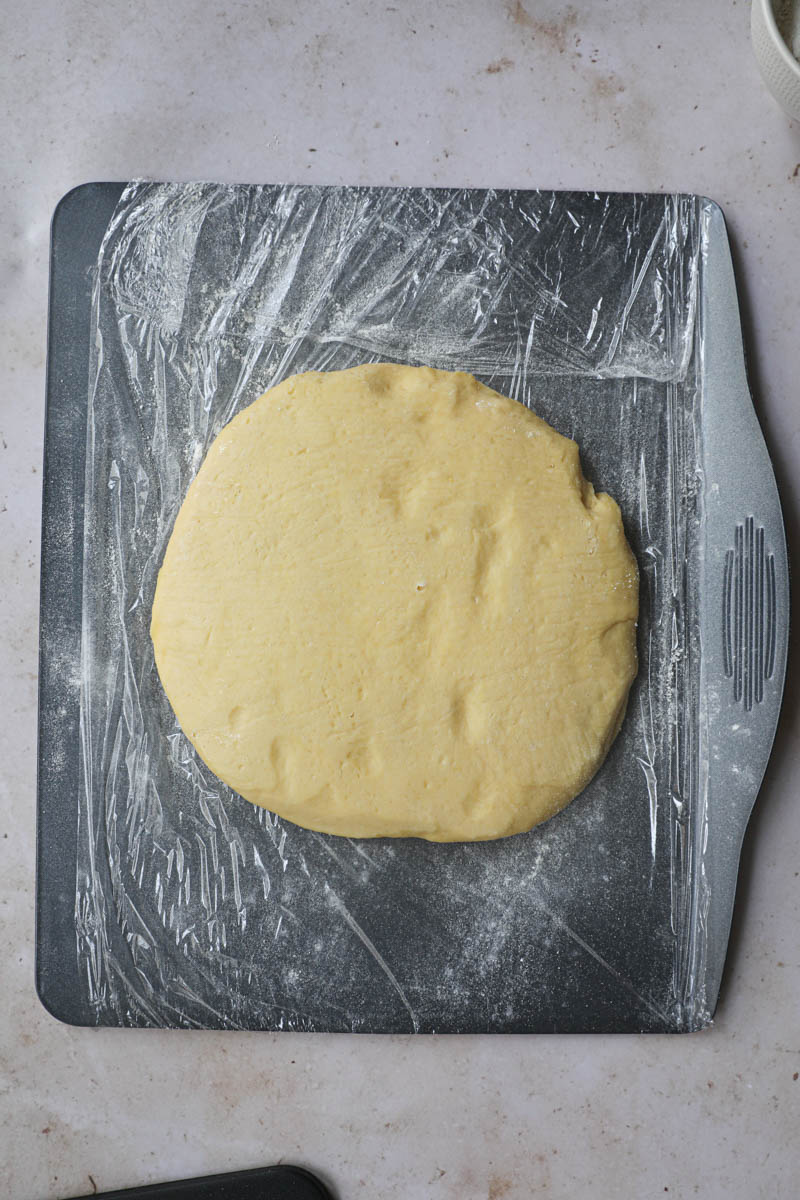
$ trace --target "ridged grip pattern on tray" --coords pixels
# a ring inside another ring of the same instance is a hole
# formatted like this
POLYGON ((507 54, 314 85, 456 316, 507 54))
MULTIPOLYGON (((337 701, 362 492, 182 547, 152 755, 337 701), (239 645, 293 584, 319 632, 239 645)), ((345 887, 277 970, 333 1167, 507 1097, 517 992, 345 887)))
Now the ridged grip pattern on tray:
POLYGON ((764 683, 774 677, 776 642, 776 588, 775 555, 767 550, 764 527, 756 524, 753 516, 749 516, 735 529, 735 547, 726 553, 722 616, 724 667, 726 677, 733 680, 734 699, 749 712, 755 703, 761 703, 764 697, 764 683))

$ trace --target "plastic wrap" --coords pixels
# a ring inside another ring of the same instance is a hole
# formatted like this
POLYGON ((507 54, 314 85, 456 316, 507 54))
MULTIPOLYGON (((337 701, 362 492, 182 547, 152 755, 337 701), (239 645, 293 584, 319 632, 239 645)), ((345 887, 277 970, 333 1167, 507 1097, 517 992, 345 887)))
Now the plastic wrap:
POLYGON ((698 639, 693 616, 699 473, 695 319, 701 202, 692 197, 399 189, 134 184, 124 192, 103 242, 94 284, 87 440, 81 699, 82 768, 76 897, 77 949, 98 1023, 344 1030, 696 1029, 709 1021, 701 980, 705 940, 704 811, 698 780, 698 639), (148 622, 157 573, 178 507, 213 438, 234 413, 288 374, 379 360, 466 370, 524 403, 579 443, 586 476, 618 500, 641 571, 640 669, 622 731, 597 779, 566 811, 532 833, 493 843, 442 846, 411 840, 354 841, 310 833, 250 805, 219 782, 197 756, 175 721, 154 667, 148 622))

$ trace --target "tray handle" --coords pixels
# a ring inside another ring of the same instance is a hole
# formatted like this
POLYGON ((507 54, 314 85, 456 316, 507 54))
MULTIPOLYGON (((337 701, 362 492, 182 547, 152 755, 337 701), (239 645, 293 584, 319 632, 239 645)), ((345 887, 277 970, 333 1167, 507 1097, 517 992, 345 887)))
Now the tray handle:
POLYGON ((698 947, 698 974, 704 977, 704 1005, 711 1014, 716 1005, 728 940, 743 836, 766 769, 779 717, 787 657, 790 601, 788 560, 783 519, 774 472, 748 387, 736 286, 727 233, 721 208, 710 200, 700 201, 704 280, 699 314, 702 422, 703 506, 700 558, 699 620, 701 644, 700 695, 700 809, 703 819, 696 828, 698 860, 703 865, 697 902, 706 930, 704 956, 698 947))

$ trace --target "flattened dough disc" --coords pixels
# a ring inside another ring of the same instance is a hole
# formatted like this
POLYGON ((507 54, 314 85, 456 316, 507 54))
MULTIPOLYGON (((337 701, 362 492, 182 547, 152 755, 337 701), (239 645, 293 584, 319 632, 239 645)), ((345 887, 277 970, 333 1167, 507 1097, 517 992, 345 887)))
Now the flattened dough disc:
POLYGON ((636 666, 637 571, 614 500, 593 490, 582 476, 577 447, 517 402, 491 391, 466 374, 381 364, 291 377, 264 395, 225 426, 208 453, 178 515, 158 579, 151 628, 160 678, 181 726, 209 767, 243 797, 307 828, 353 837, 414 836, 443 841, 492 839, 526 830, 553 815, 584 787, 603 760, 619 728, 636 666))

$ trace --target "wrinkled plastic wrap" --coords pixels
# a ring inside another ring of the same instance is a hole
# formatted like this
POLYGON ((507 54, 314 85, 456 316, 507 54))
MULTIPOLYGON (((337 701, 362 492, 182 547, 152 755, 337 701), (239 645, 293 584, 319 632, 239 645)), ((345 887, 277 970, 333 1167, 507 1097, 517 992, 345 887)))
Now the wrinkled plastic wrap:
POLYGON ((79 959, 98 1023, 320 1030, 452 1031, 578 1029, 694 1030, 709 1021, 701 981, 705 939, 704 816, 697 774, 699 644, 692 615, 699 491, 695 322, 700 202, 694 197, 397 189, 132 184, 124 193, 102 244, 94 287, 87 443, 81 707, 82 767, 76 900, 79 959), (202 763, 177 724, 155 670, 148 623, 158 568, 180 503, 212 440, 233 414, 288 374, 381 360, 466 370, 522 402, 579 443, 586 477, 618 500, 641 571, 640 669, 622 731, 598 777, 561 815, 528 834, 487 844, 434 845, 415 840, 352 841, 302 830, 232 794, 202 763))

